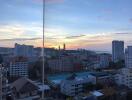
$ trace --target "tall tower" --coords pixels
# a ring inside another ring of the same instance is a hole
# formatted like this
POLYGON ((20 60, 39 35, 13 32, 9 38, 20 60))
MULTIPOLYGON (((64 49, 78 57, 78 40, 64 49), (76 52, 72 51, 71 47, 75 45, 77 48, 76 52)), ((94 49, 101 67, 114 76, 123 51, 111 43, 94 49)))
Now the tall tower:
POLYGON ((124 58, 124 41, 119 41, 116 40, 112 41, 112 58, 113 62, 117 62, 117 61, 125 59, 124 58))

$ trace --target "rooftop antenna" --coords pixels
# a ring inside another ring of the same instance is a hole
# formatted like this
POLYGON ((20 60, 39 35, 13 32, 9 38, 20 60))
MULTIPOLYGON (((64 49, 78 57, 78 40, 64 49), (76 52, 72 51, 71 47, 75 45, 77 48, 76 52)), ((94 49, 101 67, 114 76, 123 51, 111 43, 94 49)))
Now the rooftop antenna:
POLYGON ((63 46, 63 50, 66 50, 66 44, 64 42, 63 46))
POLYGON ((61 47, 60 49, 60 44, 58 48, 60 52, 61 47))

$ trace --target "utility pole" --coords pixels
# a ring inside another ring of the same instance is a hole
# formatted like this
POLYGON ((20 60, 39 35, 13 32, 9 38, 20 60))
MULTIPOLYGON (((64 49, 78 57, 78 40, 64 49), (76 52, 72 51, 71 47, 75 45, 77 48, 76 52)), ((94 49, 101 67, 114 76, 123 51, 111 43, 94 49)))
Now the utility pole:
POLYGON ((0 63, 0 100, 2 100, 2 65, 0 63))
POLYGON ((44 39, 45 27, 44 28, 45 24, 45 0, 43 0, 43 42, 42 55, 43 62, 42 75, 42 83, 43 87, 42 92, 42 100, 44 100, 44 65, 45 61, 44 54, 45 56, 44 51, 44 39))

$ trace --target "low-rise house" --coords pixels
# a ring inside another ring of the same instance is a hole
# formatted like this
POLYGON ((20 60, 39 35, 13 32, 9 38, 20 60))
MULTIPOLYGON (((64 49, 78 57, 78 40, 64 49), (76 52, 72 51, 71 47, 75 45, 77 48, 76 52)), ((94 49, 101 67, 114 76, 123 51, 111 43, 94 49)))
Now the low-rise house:
POLYGON ((18 99, 22 99, 26 100, 23 98, 34 97, 32 96, 38 96, 35 98, 39 98, 40 97, 36 94, 38 94, 38 89, 39 89, 37 85, 32 82, 32 81, 28 79, 23 77, 24 78, 20 78, 11 84, 12 94, 13 92, 14 97, 18 99))

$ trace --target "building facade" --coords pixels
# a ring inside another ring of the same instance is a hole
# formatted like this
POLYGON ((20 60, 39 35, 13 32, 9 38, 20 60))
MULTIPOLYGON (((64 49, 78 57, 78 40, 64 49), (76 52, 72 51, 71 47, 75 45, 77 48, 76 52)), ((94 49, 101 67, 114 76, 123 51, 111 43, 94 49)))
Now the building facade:
POLYGON ((14 51, 14 55, 17 56, 30 57, 32 57, 34 54, 34 47, 31 45, 23 45, 25 44, 21 45, 16 43, 15 46, 14 51))
POLYGON ((123 68, 119 70, 119 73, 115 75, 115 80, 118 85, 124 85, 130 87, 128 88, 132 88, 132 68, 123 68))
POLYGON ((124 58, 124 41, 119 41, 116 40, 112 41, 112 61, 114 62, 118 62, 119 60, 123 60, 124 58))
POLYGON ((7 76, 7 69, 3 67, 0 65, 0 98, 5 100, 6 96, 8 93, 10 88, 9 88, 7 76))
POLYGON ((132 68, 132 46, 128 46, 126 50, 125 51, 125 64, 127 68, 132 68))
POLYGON ((21 78, 20 78, 13 82, 10 87, 11 87, 12 93, 14 97, 14 100, 39 100, 40 96, 38 95, 38 91, 39 87, 35 84, 32 82, 33 81, 27 78, 23 77, 21 78))
POLYGON ((73 96, 77 95, 81 93, 83 93, 84 88, 84 84, 89 83, 96 84, 96 78, 94 76, 88 75, 90 76, 79 77, 72 75, 74 76, 72 76, 67 79, 62 81, 60 86, 61 90, 61 94, 62 93, 68 96, 73 96))
POLYGON ((118 85, 124 85, 130 87, 128 88, 132 88, 132 46, 128 46, 125 51, 125 65, 126 67, 119 70, 118 74, 115 75, 115 80, 118 85))
POLYGON ((56 59, 52 59, 48 61, 49 67, 51 70, 56 71, 60 71, 62 72, 65 71, 63 72, 68 71, 73 71, 77 68, 78 69, 80 69, 81 66, 79 66, 79 60, 75 58, 77 57, 72 56, 63 56, 65 57, 60 57, 56 59))
POLYGON ((101 54, 100 57, 100 61, 99 59, 100 63, 100 68, 104 68, 109 66, 109 56, 105 54, 101 54))
POLYGON ((9 73, 11 77, 28 77, 28 62, 26 58, 25 58, 17 57, 19 58, 14 58, 14 60, 10 62, 9 73))

